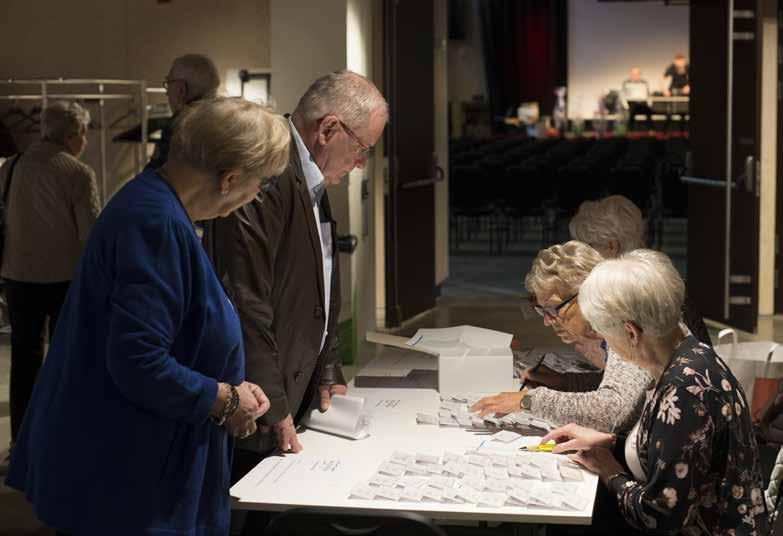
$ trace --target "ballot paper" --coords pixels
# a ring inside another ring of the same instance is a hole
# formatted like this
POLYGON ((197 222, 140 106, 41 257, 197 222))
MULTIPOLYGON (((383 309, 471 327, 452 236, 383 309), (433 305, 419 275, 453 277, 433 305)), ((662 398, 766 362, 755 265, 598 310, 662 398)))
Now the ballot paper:
POLYGON ((508 495, 503 492, 481 492, 478 502, 479 506, 501 507, 505 504, 508 499, 508 495))
POLYGON ((364 398, 347 395, 332 395, 330 402, 330 406, 328 410, 322 413, 317 409, 313 409, 306 424, 308 428, 352 439, 361 439, 370 435, 370 417, 364 410, 365 402, 364 398))
POLYGON ((360 483, 362 484, 358 484, 352 488, 350 494, 350 498, 357 498, 369 500, 373 500, 376 495, 376 489, 370 486, 365 483, 360 483))
POLYGON ((417 424, 435 425, 436 427, 439 423, 439 417, 429 414, 421 413, 417 413, 417 424))
POLYGON ((494 441, 499 441, 505 443, 509 443, 518 439, 523 436, 520 434, 505 430, 499 432, 492 435, 491 438, 494 441))

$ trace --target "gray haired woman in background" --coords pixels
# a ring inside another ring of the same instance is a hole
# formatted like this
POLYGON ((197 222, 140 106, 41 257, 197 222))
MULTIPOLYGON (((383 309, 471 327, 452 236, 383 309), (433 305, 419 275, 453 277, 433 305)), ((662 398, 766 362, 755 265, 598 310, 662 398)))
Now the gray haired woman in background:
MULTIPOLYGON (((629 199, 621 195, 613 195, 594 201, 584 201, 569 224, 569 230, 572 238, 589 244, 599 252, 605 259, 612 259, 640 248, 646 248, 644 223, 641 210, 629 199)), ((686 292, 682 308, 682 321, 699 341, 711 346, 711 340, 702 316, 688 297, 686 292)))
POLYGON ((55 102, 42 111, 41 140, 32 144, 24 153, 8 159, 0 170, 0 193, 7 202, 5 228, 6 234, 0 274, 4 280, 12 332, 11 339, 10 408, 12 446, 16 437, 30 399, 34 383, 44 356, 44 338, 48 324, 49 334, 53 334, 59 313, 89 232, 100 210, 94 171, 78 159, 87 145, 87 132, 90 114, 76 102, 55 102))

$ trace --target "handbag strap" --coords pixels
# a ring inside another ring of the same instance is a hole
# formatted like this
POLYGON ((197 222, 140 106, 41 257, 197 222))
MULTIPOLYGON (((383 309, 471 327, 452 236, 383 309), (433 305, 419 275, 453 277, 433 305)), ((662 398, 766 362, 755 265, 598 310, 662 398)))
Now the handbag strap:
POLYGON ((11 189, 13 174, 15 167, 22 155, 22 153, 19 153, 10 164, 9 174, 7 180, 6 188, 4 192, 3 199, 3 205, 7 208, 8 203, 9 195, 11 189))

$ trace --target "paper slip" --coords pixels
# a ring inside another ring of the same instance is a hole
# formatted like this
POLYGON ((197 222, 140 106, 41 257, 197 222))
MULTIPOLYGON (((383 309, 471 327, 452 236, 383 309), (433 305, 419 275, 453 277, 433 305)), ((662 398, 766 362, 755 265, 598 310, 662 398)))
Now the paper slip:
POLYGON ((524 506, 528 504, 530 499, 530 493, 527 489, 523 488, 515 488, 510 491, 509 496, 511 500, 519 505, 524 506))
POLYGON ((466 486, 467 487, 462 487, 457 490, 457 497, 467 503, 473 504, 477 504, 480 500, 481 492, 474 489, 466 486))
POLYGON ((499 419, 494 417, 488 416, 483 418, 484 421, 493 424, 498 427, 502 425, 499 419))
POLYGON ((381 465, 379 469, 379 472, 385 475, 396 477, 402 476, 404 474, 406 467, 395 463, 388 462, 381 465))
POLYGON ((506 479, 507 480, 501 480, 493 478, 487 478, 484 484, 485 488, 491 491, 501 492, 505 492, 509 487, 510 481, 506 479))
POLYGON ((370 478, 369 484, 377 486, 382 486, 395 487, 401 477, 390 476, 379 473, 370 478))
POLYGON ((445 464, 444 468, 444 472, 458 477, 462 474, 461 465, 462 467, 462 462, 450 461, 445 464))
POLYGON ((468 486, 480 492, 484 487, 485 483, 485 479, 483 475, 471 475, 463 478, 460 482, 460 486, 468 486))
POLYGON ((394 501, 399 501, 400 497, 400 491, 399 489, 383 486, 375 490, 377 498, 379 498, 394 501))
POLYGON ((322 413, 317 409, 312 410, 306 423, 308 428, 353 439, 361 439, 370 435, 370 416, 364 412, 365 399, 348 395, 332 395, 329 408, 326 412, 322 413))
POLYGON ((570 481, 583 481, 583 475, 581 470, 561 465, 560 464, 559 469, 559 473, 563 480, 570 481))
POLYGON ((478 503, 480 506, 501 507, 505 504, 508 498, 508 494, 501 492, 482 492, 480 496, 478 503))
POLYGON ((462 474, 467 476, 472 475, 484 475, 484 470, 483 466, 474 465, 470 464, 462 464, 460 467, 462 474))
POLYGON ((430 478, 428 485, 433 488, 442 489, 452 488, 456 485, 457 479, 452 477, 447 477, 436 475, 430 478))
POLYGON ((485 468, 485 472, 486 476, 490 478, 494 478, 500 480, 508 480, 509 474, 507 468, 491 466, 485 468))
POLYGON ((443 459, 444 463, 453 462, 457 462, 461 461, 462 457, 461 455, 456 453, 448 451, 444 453, 443 459))
POLYGON ((471 416, 471 424, 472 426, 480 428, 485 426, 484 419, 476 416, 474 415, 475 416, 471 416))
POLYGON ((528 479, 541 480, 542 476, 540 470, 530 464, 525 464, 521 465, 517 465, 516 467, 519 471, 521 478, 528 479))
POLYGON ((491 436, 492 440, 501 442, 505 443, 509 443, 518 439, 523 436, 520 434, 506 430, 503 430, 491 436))
POLYGON ((376 495, 376 491, 377 490, 366 484, 358 484, 351 489, 350 494, 350 498, 357 498, 369 500, 373 500, 376 495))
POLYGON ((439 464, 440 460, 440 456, 424 453, 417 453, 415 456, 415 460, 417 463, 428 464, 439 464))
POLYGON ((430 486, 423 488, 423 499, 436 502, 441 502, 443 499, 443 490, 430 486))
POLYGON ((399 478, 396 484, 397 487, 410 488, 421 488, 428 484, 429 479, 426 477, 407 475, 399 478))
POLYGON ((402 490, 400 494, 400 499, 405 501, 414 502, 420 502, 423 497, 423 490, 419 488, 415 488, 409 487, 402 490))
POLYGON ((465 403, 461 403, 445 401, 441 403, 441 409, 446 409, 452 412, 462 413, 467 412, 467 406, 465 403))
POLYGON ((444 466, 439 464, 429 464, 427 465, 426 465, 428 472, 429 473, 435 475, 441 475, 444 471, 444 466))
POLYGON ((547 466, 540 468, 542 480, 547 481, 562 481, 563 479, 557 466, 553 466, 547 465, 547 466))
POLYGON ((459 495, 459 491, 454 488, 446 488, 442 490, 442 500, 457 503, 461 503, 465 502, 459 495))
POLYGON ((467 404, 468 400, 468 398, 463 396, 453 395, 441 395, 441 401, 455 402, 456 403, 467 404))
POLYGON ((537 506, 541 506, 551 508, 560 508, 562 504, 562 497, 556 494, 552 493, 552 491, 546 488, 541 487, 532 492, 528 501, 529 504, 537 506))
POLYGON ((520 477, 522 476, 522 472, 521 468, 515 465, 509 465, 507 469, 510 477, 520 477))
POLYGON ((421 413, 417 413, 417 424, 438 425, 439 423, 439 419, 437 416, 426 414, 421 413))
POLYGON ((509 467, 511 464, 511 457, 504 455, 494 455, 494 453, 491 457, 492 463, 494 465, 504 467, 509 467))
POLYGON ((412 462, 407 464, 405 468, 406 472, 411 473, 417 475, 428 475, 428 470, 426 466, 418 464, 412 462))
POLYGON ((588 507, 590 502, 590 498, 586 496, 577 494, 572 494, 565 496, 561 499, 562 505, 568 508, 575 510, 583 510, 588 507))
POLYGON ((416 461, 415 455, 407 453, 400 451, 395 451, 392 455, 392 461, 399 464, 406 465, 416 461))
POLYGON ((442 418, 446 418, 450 419, 452 416, 452 412, 450 409, 444 408, 440 408, 438 412, 439 417, 442 418))
POLYGON ((468 457, 468 463, 474 465, 482 467, 489 467, 492 463, 491 458, 486 457, 475 454, 470 454, 468 457))
POLYGON ((455 420, 450 418, 445 418, 441 417, 439 420, 439 425, 443 427, 454 427, 458 428, 459 427, 459 423, 455 420))

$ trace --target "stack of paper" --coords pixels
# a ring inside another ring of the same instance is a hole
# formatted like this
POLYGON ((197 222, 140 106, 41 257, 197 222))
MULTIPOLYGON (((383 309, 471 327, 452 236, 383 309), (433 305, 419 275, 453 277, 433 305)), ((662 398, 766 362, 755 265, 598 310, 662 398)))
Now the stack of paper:
POLYGON ((471 326, 459 326, 450 328, 434 329, 419 329, 407 344, 418 349, 441 356, 461 357, 472 356, 504 355, 509 354, 513 335, 497 331, 471 326))
POLYGON ((307 427, 316 430, 354 439, 361 439, 370 435, 370 417, 364 412, 365 399, 348 395, 332 395, 329 409, 323 413, 316 409, 312 411, 306 423, 307 427))
POLYGON ((480 429, 494 428, 515 431, 530 435, 542 435, 555 427, 545 420, 536 417, 526 412, 519 412, 506 415, 502 417, 488 416, 481 418, 475 413, 470 413, 468 409, 485 395, 441 395, 441 404, 437 414, 417 413, 417 423, 424 425, 437 425, 443 427, 454 427, 480 429))
POLYGON ((395 452, 390 459, 383 463, 369 480, 357 483, 351 491, 350 499, 385 500, 408 502, 464 503, 487 507, 524 506, 579 510, 589 507, 588 494, 580 493, 583 470, 561 455, 535 453, 500 454, 479 450, 460 453, 446 451, 442 456, 424 453, 395 452))

